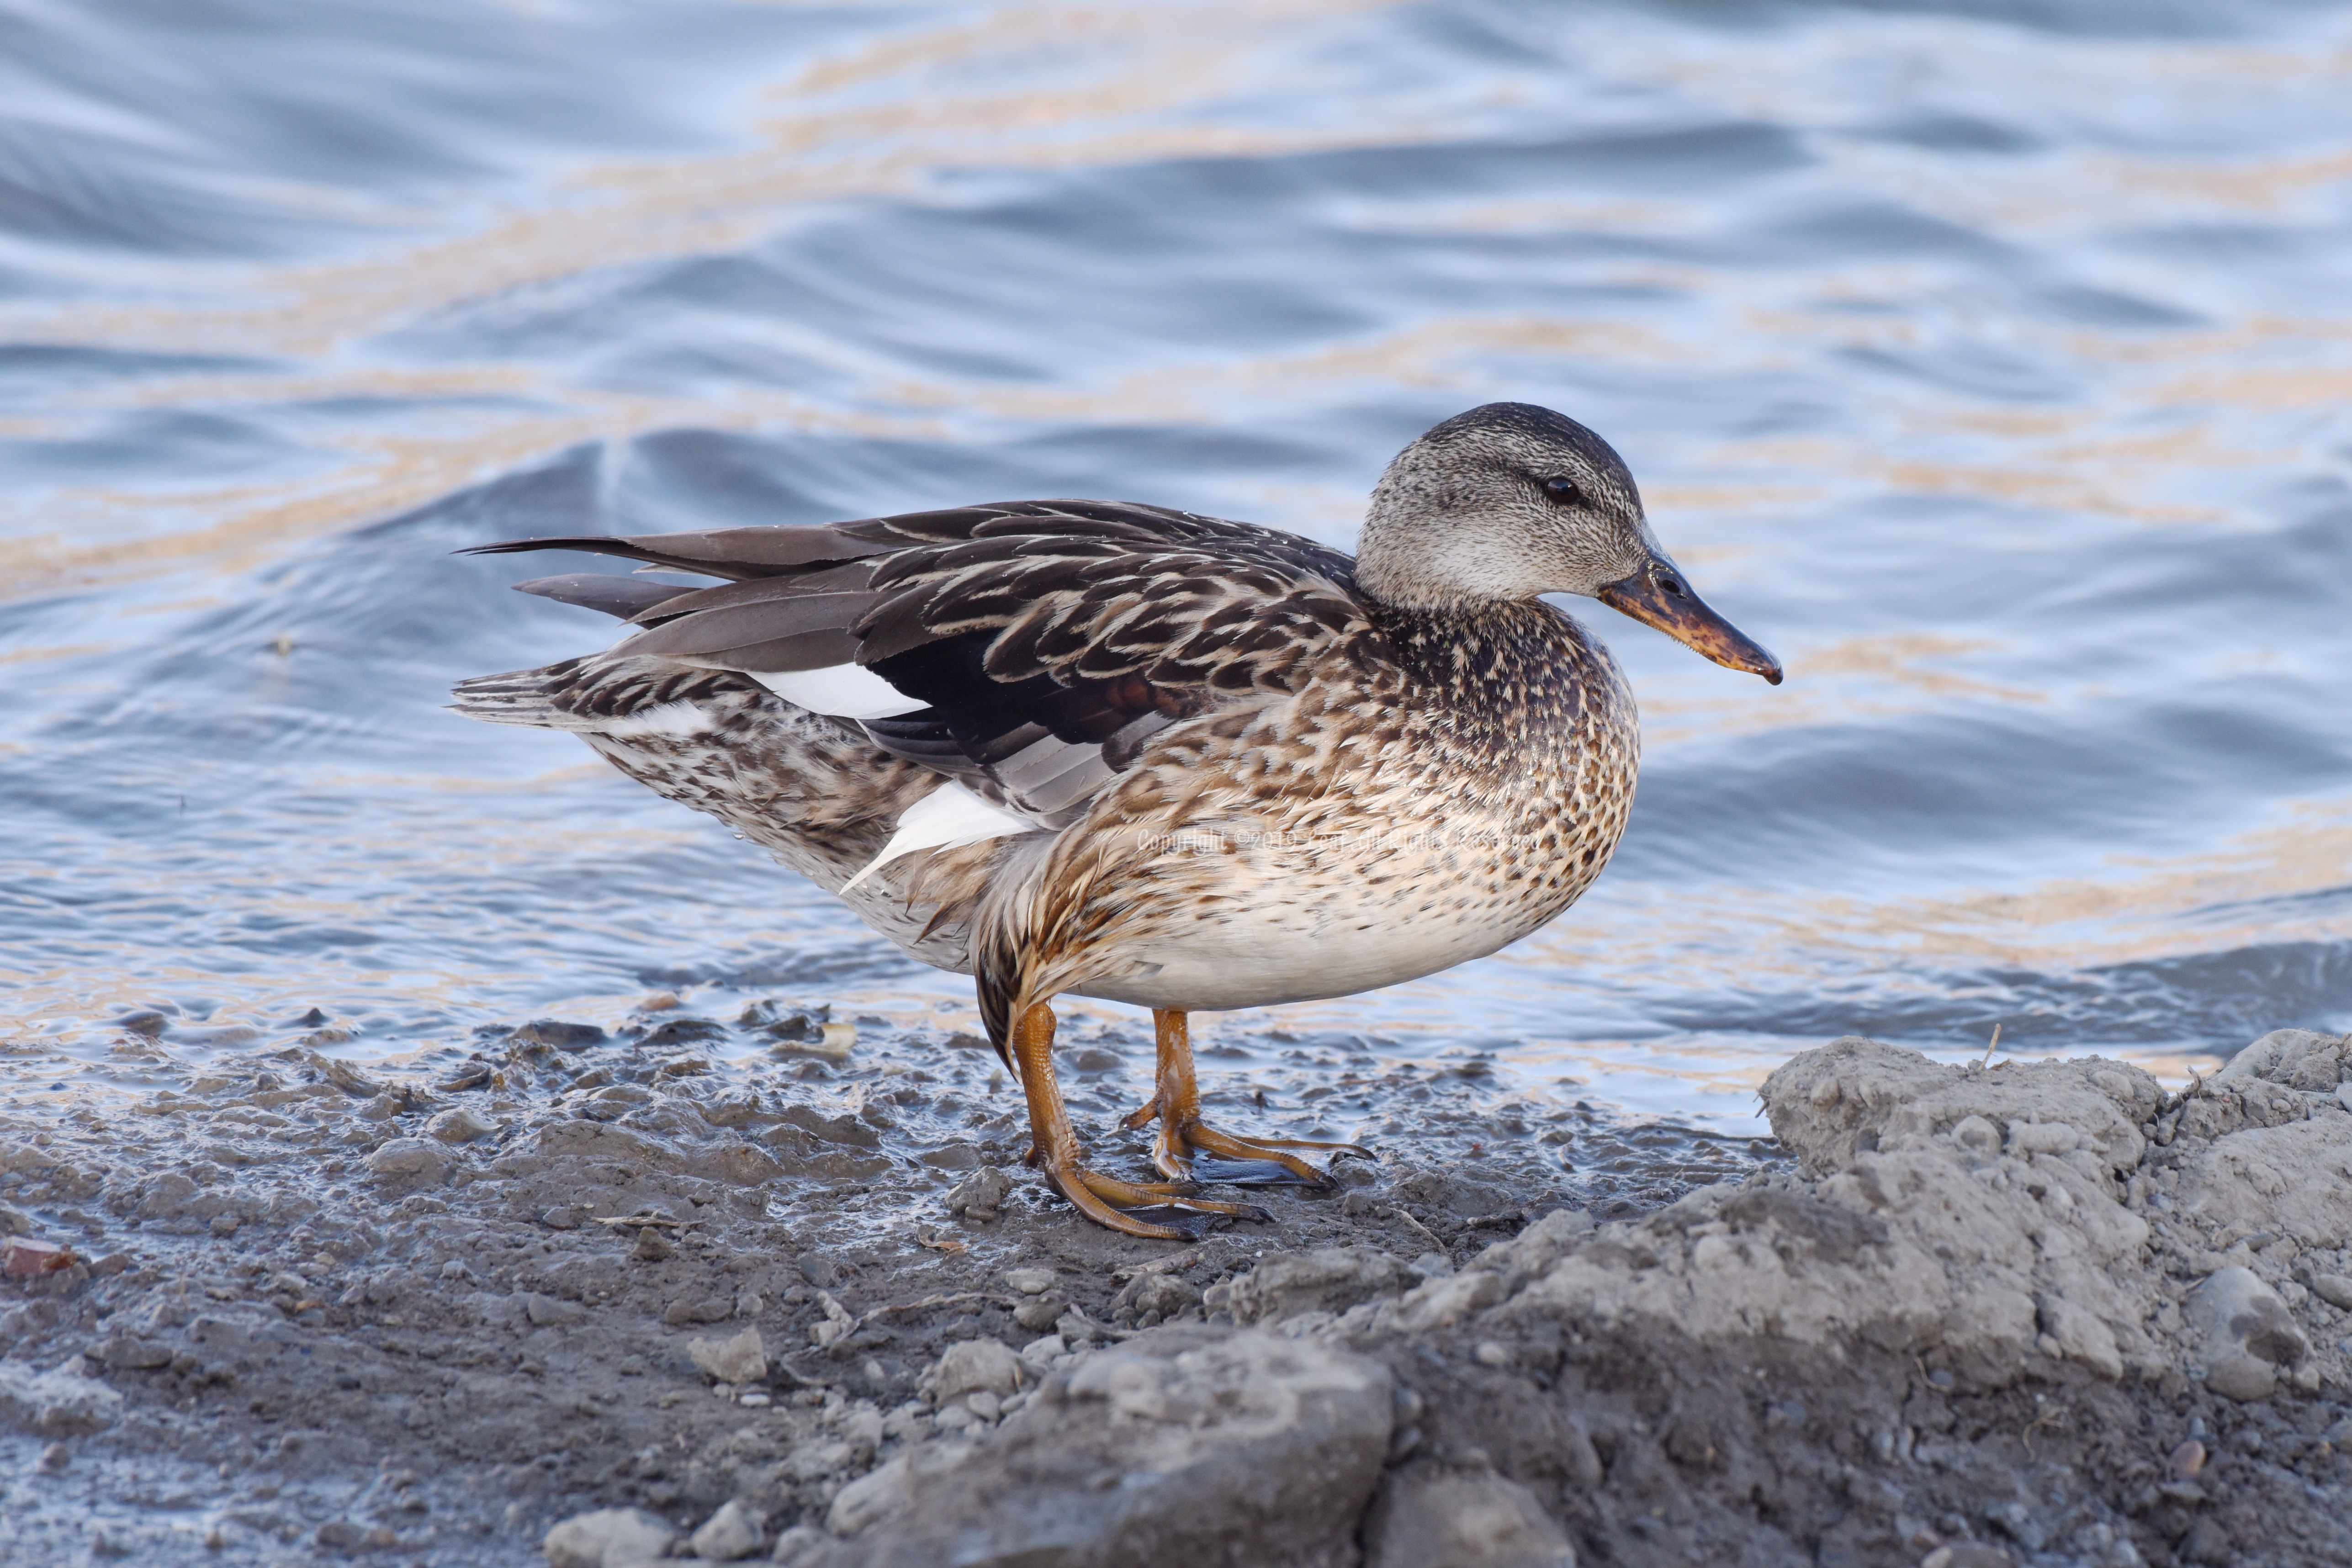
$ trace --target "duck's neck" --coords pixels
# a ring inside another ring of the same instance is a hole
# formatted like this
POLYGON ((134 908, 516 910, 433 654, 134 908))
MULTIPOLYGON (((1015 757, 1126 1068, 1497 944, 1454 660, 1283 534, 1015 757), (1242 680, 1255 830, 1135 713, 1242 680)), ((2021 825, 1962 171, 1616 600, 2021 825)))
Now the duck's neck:
POLYGON ((1573 617, 1542 602, 1520 600, 1415 609, 1375 601, 1368 605, 1371 619, 1388 641, 1396 663, 1422 689, 1423 699, 1465 710, 1527 715, 1538 710, 1574 714, 1586 706, 1580 690, 1597 678, 1602 685, 1613 684, 1614 671, 1606 653, 1573 617))

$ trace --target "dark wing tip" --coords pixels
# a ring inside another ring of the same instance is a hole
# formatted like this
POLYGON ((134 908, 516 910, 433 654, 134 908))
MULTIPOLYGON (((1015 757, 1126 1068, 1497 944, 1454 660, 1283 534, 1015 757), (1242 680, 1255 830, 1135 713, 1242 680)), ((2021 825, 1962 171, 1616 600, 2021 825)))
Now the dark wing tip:
POLYGON ((626 621, 672 599, 698 591, 690 585, 663 583, 637 577, 594 574, 574 574, 529 580, 512 584, 513 590, 607 614, 626 621))
POLYGON ((614 545, 628 542, 616 536, 564 536, 557 537, 511 540, 460 548, 451 553, 460 555, 482 555, 561 549, 578 549, 598 553, 614 545))

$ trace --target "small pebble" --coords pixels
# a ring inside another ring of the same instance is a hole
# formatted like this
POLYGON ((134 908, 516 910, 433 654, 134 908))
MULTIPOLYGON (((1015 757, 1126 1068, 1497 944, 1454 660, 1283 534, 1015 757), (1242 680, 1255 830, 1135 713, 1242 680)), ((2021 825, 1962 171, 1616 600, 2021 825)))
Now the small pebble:
POLYGON ((642 1261, 659 1261, 672 1257, 677 1249, 659 1227, 647 1226, 640 1228, 632 1256, 642 1261))
POLYGON ((1069 1304, 1059 1297, 1048 1297, 1026 1301, 1015 1309, 1013 1316, 1018 1326, 1034 1332, 1051 1329, 1069 1304))
POLYGON ((2203 1444, 2193 1437, 2183 1441, 2173 1449, 2168 1458, 2167 1470, 2171 1479, 2185 1480, 2195 1478, 2204 1467, 2208 1454, 2203 1444))
POLYGON ((721 1506, 712 1517, 691 1536, 689 1544, 697 1556, 706 1561, 733 1561, 751 1554, 763 1542, 766 1524, 765 1514, 737 1500, 731 1500, 721 1506))
POLYGON ((1007 1271, 1003 1278, 1008 1287, 1021 1294, 1033 1297, 1042 1295, 1053 1286, 1055 1277, 1052 1270, 1037 1268, 1020 1268, 1007 1271))
POLYGON ((767 1377, 768 1364, 761 1338, 757 1327, 749 1327, 740 1334, 725 1340, 696 1340, 688 1342, 688 1353, 695 1364, 711 1377, 726 1384, 747 1384, 760 1381, 767 1377))

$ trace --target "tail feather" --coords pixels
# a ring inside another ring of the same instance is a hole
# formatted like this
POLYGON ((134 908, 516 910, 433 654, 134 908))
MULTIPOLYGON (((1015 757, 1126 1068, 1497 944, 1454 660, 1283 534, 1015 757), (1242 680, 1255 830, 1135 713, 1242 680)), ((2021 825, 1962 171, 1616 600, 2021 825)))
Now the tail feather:
POLYGON ((622 771, 664 796, 719 819, 829 892, 841 893, 861 918, 919 961, 963 971, 971 914, 987 880, 980 850, 952 850, 894 859, 854 889, 845 885, 882 850, 908 810, 940 788, 940 775, 877 747, 857 724, 819 715, 779 697, 747 675, 608 652, 532 669, 469 679, 454 689, 456 711, 484 721, 571 731, 622 771))
POLYGON ((765 690, 747 677, 656 659, 590 655, 535 669, 473 678, 453 688, 456 711, 484 721, 600 734, 627 735, 662 731, 657 716, 667 710, 677 715, 682 706, 718 704, 729 708, 759 703, 765 690))
POLYGON ((465 716, 488 722, 544 728, 569 728, 552 694, 561 690, 564 678, 576 672, 584 661, 577 658, 541 668, 485 676, 467 679, 453 689, 453 710, 465 716))

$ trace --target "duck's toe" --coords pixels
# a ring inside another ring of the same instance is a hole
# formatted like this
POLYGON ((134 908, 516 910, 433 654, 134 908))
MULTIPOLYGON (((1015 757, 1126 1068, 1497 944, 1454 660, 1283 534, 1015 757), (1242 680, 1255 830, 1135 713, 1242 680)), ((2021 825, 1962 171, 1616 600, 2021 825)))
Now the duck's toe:
POLYGON ((1339 1184, 1329 1174, 1286 1151, 1300 1150, 1372 1157, 1370 1151, 1349 1142, 1244 1137, 1222 1132, 1193 1117, 1171 1129, 1165 1120, 1155 1150, 1155 1163, 1163 1173, 1204 1181, 1240 1185, 1294 1184, 1325 1191, 1339 1184))
POLYGON ((1238 1218, 1270 1224, 1273 1215, 1260 1205, 1198 1198, 1201 1184, 1190 1180, 1141 1184, 1126 1182, 1076 1164, 1056 1170, 1049 1162, 1045 1174, 1056 1191, 1096 1222, 1124 1233, 1158 1239, 1196 1240, 1238 1218))

